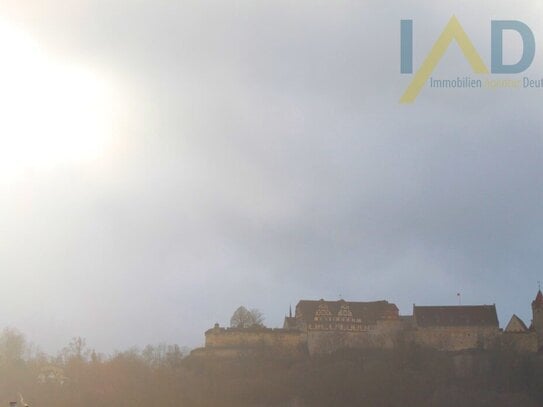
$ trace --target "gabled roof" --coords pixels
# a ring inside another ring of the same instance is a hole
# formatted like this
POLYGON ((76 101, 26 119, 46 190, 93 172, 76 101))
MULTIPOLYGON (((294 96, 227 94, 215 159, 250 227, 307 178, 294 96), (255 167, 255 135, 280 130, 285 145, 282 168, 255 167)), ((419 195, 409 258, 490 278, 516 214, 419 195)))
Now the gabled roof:
POLYGON ((413 314, 416 325, 421 327, 456 326, 486 326, 499 328, 499 325, 495 305, 476 305, 474 306, 414 306, 413 310, 413 314))
POLYGON ((536 297, 532 303, 532 308, 543 308, 543 292, 542 294, 541 290, 538 290, 536 297))
POLYGON ((529 330, 528 329, 525 324, 517 315, 513 314, 513 315, 510 320, 505 329, 505 332, 518 333, 526 332, 529 330))
POLYGON ((324 307, 330 312, 331 316, 338 316, 340 310, 344 310, 348 309, 352 314, 352 318, 361 319, 362 323, 375 324, 378 320, 387 319, 398 319, 399 310, 396 305, 385 300, 370 302, 349 302, 344 300, 334 301, 326 301, 322 300, 303 300, 299 301, 296 307, 296 318, 301 319, 307 323, 313 322, 316 313, 320 305, 321 309, 324 307))

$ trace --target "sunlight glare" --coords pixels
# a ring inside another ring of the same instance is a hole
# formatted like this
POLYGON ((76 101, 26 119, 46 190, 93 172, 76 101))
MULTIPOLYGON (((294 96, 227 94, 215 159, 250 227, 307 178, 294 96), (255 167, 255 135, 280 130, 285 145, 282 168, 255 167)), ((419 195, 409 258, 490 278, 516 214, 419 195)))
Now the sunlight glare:
POLYGON ((112 97, 108 85, 91 71, 75 64, 61 62, 52 58, 31 38, 19 29, 0 20, 0 106, 0 179, 11 179, 29 170, 35 171, 53 169, 65 164, 79 163, 97 159, 103 154, 111 137, 112 107, 112 97))

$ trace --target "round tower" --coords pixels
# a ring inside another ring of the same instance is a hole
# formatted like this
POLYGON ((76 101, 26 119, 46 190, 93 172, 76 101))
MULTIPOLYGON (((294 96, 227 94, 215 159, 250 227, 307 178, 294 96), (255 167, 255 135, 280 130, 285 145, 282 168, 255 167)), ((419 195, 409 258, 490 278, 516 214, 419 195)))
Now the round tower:
POLYGON ((533 315, 532 324, 537 336, 538 342, 538 349, 541 350, 543 349, 543 294, 540 289, 539 289, 535 299, 532 303, 532 311, 533 315))

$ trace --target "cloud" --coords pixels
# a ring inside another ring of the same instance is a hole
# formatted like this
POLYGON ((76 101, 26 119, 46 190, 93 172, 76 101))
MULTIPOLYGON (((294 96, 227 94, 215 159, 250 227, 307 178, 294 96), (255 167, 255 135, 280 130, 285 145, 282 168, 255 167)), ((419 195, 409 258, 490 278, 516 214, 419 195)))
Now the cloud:
MULTIPOLYGON (((484 5, 450 2, 412 7, 374 2, 233 2, 86 2, 83 8, 61 1, 46 9, 5 6, 6 15, 39 38, 50 52, 89 67, 117 81, 127 112, 117 119, 118 145, 95 169, 76 167, 23 180, 0 213, 5 226, 4 250, 0 267, 14 271, 12 287, 1 288, 1 306, 13 315, 8 320, 54 350, 76 334, 87 337, 89 343, 106 350, 162 340, 192 345, 202 342, 202 332, 215 321, 226 323, 234 309, 241 304, 262 309, 269 324, 278 325, 289 304, 301 298, 346 297, 355 300, 386 299, 398 303, 405 314, 413 303, 454 303, 459 290, 467 303, 497 302, 502 324, 513 311, 527 318, 541 259, 541 125, 537 92, 446 92, 425 88, 413 106, 398 106, 398 100, 410 78, 398 74, 398 19, 415 17, 416 59, 419 63, 453 12, 457 15, 484 58, 488 60, 489 20, 495 16, 506 18, 515 11, 506 1, 484 5), (58 333, 53 339, 38 320, 49 321, 58 333)), ((459 51, 453 45, 434 74, 444 76, 470 70, 459 51)), ((522 3, 534 13, 513 16, 530 22, 540 13, 532 1, 522 3)))

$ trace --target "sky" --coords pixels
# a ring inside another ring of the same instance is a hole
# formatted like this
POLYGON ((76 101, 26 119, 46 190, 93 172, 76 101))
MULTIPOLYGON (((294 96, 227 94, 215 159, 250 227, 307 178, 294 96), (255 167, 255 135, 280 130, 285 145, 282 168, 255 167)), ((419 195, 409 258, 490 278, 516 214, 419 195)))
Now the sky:
MULTIPOLYGON (((387 300, 397 304, 402 314, 410 314, 413 305, 436 305, 463 304, 496 304, 502 328, 514 312, 529 323, 538 280, 543 280, 543 147, 540 106, 543 89, 436 89, 426 86, 412 105, 398 103, 413 75, 400 74, 400 19, 414 19, 414 66, 416 71, 452 15, 456 15, 484 62, 490 66, 490 20, 521 20, 531 28, 537 41, 543 37, 543 6, 537 1, 421 1, 417 3, 367 0, 230 1, 6 0, 0 6, 0 326, 16 327, 45 351, 54 353, 78 335, 99 351, 108 352, 162 342, 194 347, 203 345, 204 331, 217 322, 225 326, 238 305, 262 310, 267 326, 280 327, 287 310, 301 299, 387 300)), ((431 76, 435 78, 476 77, 458 46, 453 43, 431 76)), ((522 43, 513 31, 504 34, 504 61, 513 64, 522 54, 522 43)), ((543 55, 536 46, 534 63, 517 77, 543 78, 543 55)))

